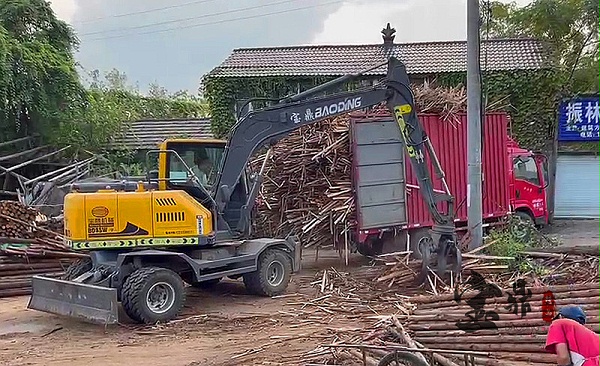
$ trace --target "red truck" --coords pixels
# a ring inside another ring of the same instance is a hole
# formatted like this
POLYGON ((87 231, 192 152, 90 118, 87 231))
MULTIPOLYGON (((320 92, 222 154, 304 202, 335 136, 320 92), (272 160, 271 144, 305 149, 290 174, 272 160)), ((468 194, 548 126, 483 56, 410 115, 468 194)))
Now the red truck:
MULTIPOLYGON (((360 254, 371 255, 394 250, 409 248, 419 258, 419 241, 430 239, 428 230, 434 225, 430 214, 419 194, 419 188, 401 144, 402 140, 395 121, 385 110, 384 112, 356 113, 351 114, 351 145, 353 156, 353 183, 356 196, 357 220, 356 241, 360 254)), ((485 115, 482 160, 483 227, 489 227, 510 213, 537 225, 546 225, 549 219, 547 200, 548 165, 546 157, 522 148, 508 136, 508 115, 501 113, 493 113, 485 115)), ((434 114, 420 114, 419 117, 436 151, 446 178, 449 189, 455 200, 455 219, 457 231, 464 233, 467 228, 467 123, 466 114, 457 115, 457 121, 445 120, 434 114)), ((442 181, 433 177, 435 189, 443 192, 442 181)), ((430 160, 429 171, 435 171, 430 160)))

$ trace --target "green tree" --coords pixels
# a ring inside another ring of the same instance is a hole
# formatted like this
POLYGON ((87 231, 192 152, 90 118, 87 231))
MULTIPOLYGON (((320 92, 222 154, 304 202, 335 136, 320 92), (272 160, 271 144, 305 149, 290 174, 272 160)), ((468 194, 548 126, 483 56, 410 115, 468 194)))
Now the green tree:
POLYGON ((155 82, 154 82, 149 85, 148 94, 149 97, 158 98, 168 98, 169 94, 167 89, 155 82))
POLYGON ((570 93, 598 92, 598 26, 599 8, 597 0, 535 0, 527 6, 520 7, 515 3, 502 3, 498 1, 490 1, 484 0, 481 5, 483 20, 483 36, 498 37, 533 37, 545 41, 553 60, 558 68, 563 86, 563 92, 570 93))
POLYGON ((57 134, 61 143, 68 143, 83 146, 89 150, 105 152, 111 138, 128 127, 128 122, 143 119, 180 118, 199 118, 208 116, 208 107, 202 99, 181 92, 176 95, 171 95, 161 86, 157 84, 151 84, 148 96, 141 94, 136 86, 131 85, 126 73, 115 69, 102 75, 98 70, 90 72, 87 79, 88 88, 86 94, 85 103, 74 114, 74 118, 62 124, 61 129, 57 134))
POLYGON ((74 110, 81 104, 84 92, 76 71, 73 53, 79 42, 68 24, 56 18, 48 2, 41 0, 1 0, 0 5, 0 126, 4 140, 33 133, 39 133, 46 136, 64 120, 71 118, 74 110))

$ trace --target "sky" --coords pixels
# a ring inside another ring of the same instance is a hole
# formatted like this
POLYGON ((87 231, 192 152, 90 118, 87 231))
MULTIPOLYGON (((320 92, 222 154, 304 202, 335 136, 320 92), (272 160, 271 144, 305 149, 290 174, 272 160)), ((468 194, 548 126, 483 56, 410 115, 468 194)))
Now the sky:
MULTIPOLYGON (((395 42, 412 42, 458 40, 466 40, 466 0, 194 0, 51 0, 51 5, 58 17, 72 25, 81 43, 75 56, 85 73, 96 69, 103 73, 115 68, 126 74, 130 83, 137 83, 143 93, 150 83, 157 83, 170 91, 187 90, 196 94, 202 76, 218 65, 236 48, 320 44, 351 44, 382 43, 381 30, 388 22, 397 30, 395 42)), ((528 4, 531 0, 515 0, 520 5, 528 4)))

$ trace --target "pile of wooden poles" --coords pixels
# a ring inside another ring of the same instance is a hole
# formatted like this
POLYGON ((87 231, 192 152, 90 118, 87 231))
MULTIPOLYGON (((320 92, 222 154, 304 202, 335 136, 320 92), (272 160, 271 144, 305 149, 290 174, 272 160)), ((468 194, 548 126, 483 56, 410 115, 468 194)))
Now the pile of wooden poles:
MULTIPOLYGON (((306 246, 347 246, 350 240, 349 236, 354 226, 354 198, 352 194, 351 179, 352 161, 349 138, 349 117, 344 116, 305 127, 275 145, 266 164, 265 177, 259 197, 259 216, 257 222, 257 231, 262 235, 282 237, 291 233, 299 236, 306 246)), ((262 154, 253 164, 258 168, 263 164, 266 154, 262 154)))
POLYGON ((35 235, 34 227, 30 224, 34 222, 39 215, 39 212, 33 208, 25 206, 16 201, 4 200, 6 201, 0 201, 0 236, 11 238, 33 238, 35 235))
POLYGON ((31 293, 31 278, 33 275, 40 274, 51 277, 60 277, 73 259, 49 258, 39 258, 31 259, 4 254, 0 254, 0 298, 14 296, 27 295, 31 293))
POLYGON ((598 332, 599 322, 600 284, 595 282, 585 284, 563 285, 544 287, 525 287, 525 295, 532 295, 524 303, 518 302, 523 298, 512 288, 502 289, 502 295, 484 299, 483 309, 488 315, 489 323, 480 318, 477 326, 481 329, 473 330, 465 328, 475 312, 472 306, 479 291, 467 291, 456 299, 454 293, 430 296, 413 297, 410 301, 418 306, 415 311, 405 319, 408 328, 413 334, 414 339, 429 348, 489 352, 490 356, 480 360, 482 364, 493 365, 502 365, 517 361, 535 364, 555 364, 554 357, 543 350, 549 323, 543 319, 543 298, 550 290, 554 297, 556 311, 562 305, 577 304, 587 312, 587 328, 598 332), (491 318, 491 312, 498 314, 498 319, 491 318), (511 303, 515 298, 518 303, 511 303), (523 317, 522 309, 526 310, 523 317))
POLYGON ((42 274, 50 276, 58 276, 63 273, 70 263, 78 258, 88 256, 85 254, 72 252, 63 242, 63 236, 59 233, 49 229, 57 224, 49 220, 34 209, 23 205, 15 201, 0 201, 0 297, 16 296, 29 294, 31 290, 31 275, 42 274))

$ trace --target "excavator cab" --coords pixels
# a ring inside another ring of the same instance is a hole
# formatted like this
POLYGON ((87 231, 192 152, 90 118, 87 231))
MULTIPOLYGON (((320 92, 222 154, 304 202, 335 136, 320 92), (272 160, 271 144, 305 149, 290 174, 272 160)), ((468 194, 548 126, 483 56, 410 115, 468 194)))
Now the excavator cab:
MULTIPOLYGON (((158 169, 149 174, 148 181, 158 185, 158 190, 181 190, 186 192, 205 207, 213 212, 213 219, 217 218, 213 197, 220 172, 223 157, 227 141, 214 139, 167 139, 160 144, 158 150, 148 151, 147 156, 147 166, 158 163, 158 169)), ((249 193, 250 172, 246 169, 239 182, 234 188, 230 202, 223 215, 230 227, 235 227, 240 219, 240 207, 245 204, 249 193)), ((214 227, 218 226, 215 220, 214 227)))
MULTIPOLYGON (((148 161, 147 165, 158 162, 158 171, 152 174, 156 176, 158 183, 159 190, 177 189, 182 186, 190 185, 194 182, 200 183, 201 187, 212 193, 220 167, 226 144, 226 141, 209 139, 168 139, 159 144, 159 150, 149 151, 147 155, 148 161)), ((150 180, 154 180, 151 175, 150 180)))

